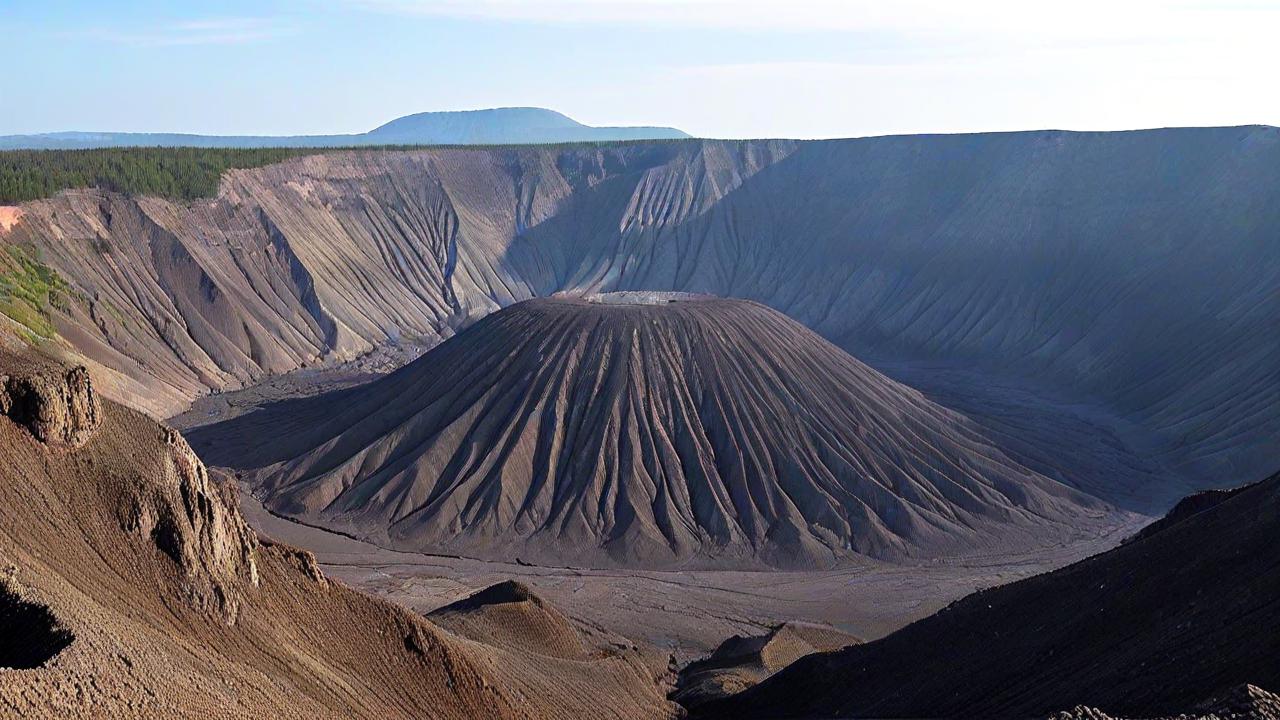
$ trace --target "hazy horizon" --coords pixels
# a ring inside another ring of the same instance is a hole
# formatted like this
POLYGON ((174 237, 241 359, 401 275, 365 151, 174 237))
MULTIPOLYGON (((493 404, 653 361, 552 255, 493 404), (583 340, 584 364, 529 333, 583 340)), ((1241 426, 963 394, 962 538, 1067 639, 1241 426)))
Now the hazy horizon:
MULTIPOLYGON (((693 133, 684 138, 651 138, 652 142, 673 141, 694 139, 719 140, 845 140, 914 135, 957 135, 1048 131, 1053 132, 1139 132, 1152 130, 1224 127, 1280 127, 1270 123, 1235 123, 1214 125, 1158 125, 1118 128, 1078 129, 1062 127, 1033 127, 993 130, 969 130, 873 133, 862 135, 836 135, 816 137, 801 137, 796 135, 742 136, 701 135, 693 133)), ((173 135, 197 137, 222 137, 271 138, 292 139, 312 137, 324 139, 349 135, 356 138, 369 131, 334 133, 278 133, 274 134, 254 133, 236 134, 214 133, 196 133, 180 130, 141 131, 97 128, 68 128, 27 133, 7 133, 0 137, 89 134, 118 135, 173 135)), ((540 109, 560 112, 555 108, 539 108, 531 106, 475 107, 474 108, 427 110, 387 119, 389 121, 419 114, 481 112, 495 110, 520 109, 540 109)), ((605 128, 653 127, 683 130, 679 127, 658 123, 634 124, 606 122, 600 125, 588 125, 592 127, 605 128)), ((372 131, 384 123, 380 123, 367 130, 372 131)), ((579 119, 569 116, 573 120, 579 119)))
POLYGON ((227 0, 181 9, 158 2, 92 3, 74 0, 55 4, 16 2, 0 10, 0 30, 8 40, 0 53, 15 70, 0 90, 0 135, 80 131, 238 135, 323 135, 361 133, 409 113, 542 106, 590 125, 672 126, 696 136, 811 138, 1046 129, 1113 130, 1184 126, 1280 124, 1280 99, 1265 90, 1280 50, 1270 39, 1280 17, 1280 2, 1141 1, 1122 4, 1087 1, 1070 5, 983 0, 960 7, 934 0, 885 3, 802 0, 786 4, 716 0, 553 0, 546 2, 427 0, 227 0))

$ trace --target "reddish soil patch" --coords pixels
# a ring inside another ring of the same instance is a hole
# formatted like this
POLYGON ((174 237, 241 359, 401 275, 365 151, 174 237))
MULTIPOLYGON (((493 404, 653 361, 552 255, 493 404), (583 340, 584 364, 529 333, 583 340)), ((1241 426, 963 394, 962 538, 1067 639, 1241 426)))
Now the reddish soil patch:
POLYGON ((23 212, 21 208, 13 206, 0 206, 0 232, 8 232, 21 219, 23 212))

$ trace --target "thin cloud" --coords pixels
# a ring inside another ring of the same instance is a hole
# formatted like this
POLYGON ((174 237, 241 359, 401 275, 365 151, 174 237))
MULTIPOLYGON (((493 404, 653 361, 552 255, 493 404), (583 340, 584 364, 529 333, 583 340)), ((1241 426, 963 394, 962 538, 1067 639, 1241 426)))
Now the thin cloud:
POLYGON ((206 18, 171 23, 147 27, 106 27, 92 28, 75 34, 118 44, 143 47, 218 45, 236 45, 266 41, 294 33, 295 29, 276 20, 263 18, 206 18))
POLYGON ((1079 0, 1069 3, 1028 0, 973 0, 963 3, 944 0, 792 0, 783 3, 777 0, 345 0, 349 5, 369 10, 413 16, 556 25, 587 25, 681 27, 759 31, 852 31, 908 34, 951 35, 968 33, 1048 36, 1071 36, 1102 39, 1163 38, 1221 32, 1249 32, 1251 14, 1254 21, 1280 19, 1280 3, 1272 1, 1237 2, 1224 9, 1209 0, 1079 0))

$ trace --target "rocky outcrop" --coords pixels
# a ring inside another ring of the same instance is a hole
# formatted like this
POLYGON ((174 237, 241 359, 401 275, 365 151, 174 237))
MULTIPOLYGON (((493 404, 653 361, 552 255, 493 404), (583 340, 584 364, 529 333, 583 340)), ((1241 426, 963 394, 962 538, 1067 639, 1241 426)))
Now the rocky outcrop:
POLYGON ((308 550, 281 543, 270 538, 259 535, 258 539, 261 547, 270 549, 288 562, 321 589, 329 588, 329 582, 319 565, 314 553, 308 550))
POLYGON ((0 413, 26 429, 39 441, 50 444, 74 447, 82 445, 96 430, 101 420, 101 409, 86 368, 82 366, 67 368, 29 358, 20 363, 4 363, 10 370, 5 374, 0 374, 0 413))
POLYGON ((202 609, 219 614, 229 625, 237 622, 244 588, 257 586, 259 581, 255 552, 259 541, 239 512, 233 484, 213 484, 204 465, 177 431, 163 427, 165 453, 158 481, 137 486, 123 512, 122 523, 125 530, 147 537, 174 563, 183 580, 183 586, 190 602, 202 609))
POLYGON ((4 206, 0 205, 0 234, 7 232, 13 227, 18 224, 22 217, 22 212, 21 208, 12 206, 4 206))
MULTIPOLYGON (((258 541, 237 510, 234 484, 212 482, 205 466, 180 434, 172 429, 158 427, 160 455, 159 472, 127 484, 119 512, 123 527, 147 538, 174 563, 176 571, 181 575, 188 601, 233 623, 238 615, 243 588, 258 584, 255 550, 258 541)), ((75 450, 89 442, 101 426, 105 412, 85 366, 66 367, 55 360, 30 354, 4 353, 0 355, 0 412, 42 443, 56 449, 75 450)))

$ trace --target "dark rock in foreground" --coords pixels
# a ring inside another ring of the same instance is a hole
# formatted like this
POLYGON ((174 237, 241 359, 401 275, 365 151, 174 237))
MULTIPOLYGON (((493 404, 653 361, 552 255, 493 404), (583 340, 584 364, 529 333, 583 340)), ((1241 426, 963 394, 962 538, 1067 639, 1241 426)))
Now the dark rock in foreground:
POLYGON ((1153 717, 1180 714, 1227 688, 1247 683, 1280 688, 1280 556, 1275 549, 1280 533, 1280 474, 1198 512, 1111 551, 1054 572, 970 596, 877 642, 804 658, 751 690, 706 708, 705 717, 734 718, 830 717, 1036 717, 1080 705, 1124 717, 1153 717))

